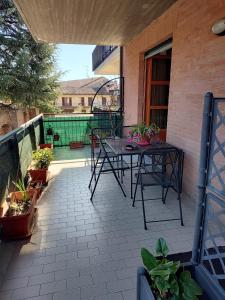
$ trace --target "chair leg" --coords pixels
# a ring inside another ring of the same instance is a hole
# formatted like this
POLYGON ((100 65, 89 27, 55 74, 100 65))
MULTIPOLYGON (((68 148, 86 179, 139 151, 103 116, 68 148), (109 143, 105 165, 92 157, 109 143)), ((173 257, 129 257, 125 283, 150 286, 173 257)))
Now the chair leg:
POLYGON ((120 174, 121 172, 120 176, 121 174, 121 182, 123 185, 123 172, 122 167, 123 169, 123 164, 122 155, 121 158, 121 168, 122 166, 120 174))
POLYGON ((141 198, 142 202, 141 200, 142 204, 143 215, 144 223, 144 229, 147 230, 146 220, 145 207, 144 201, 143 188, 142 179, 140 174, 141 193, 141 198))
POLYGON ((93 190, 91 194, 90 201, 93 202, 93 197, 98 183, 102 169, 104 164, 105 158, 104 158, 98 174, 97 179, 95 182, 95 184, 93 190))
POLYGON ((181 226, 184 226, 183 220, 183 216, 182 209, 181 200, 180 193, 178 193, 178 197, 179 205, 180 214, 181 226))
MULTIPOLYGON (((97 165, 99 160, 100 155, 99 153, 96 163, 95 162, 94 167, 90 181, 88 187, 90 189, 92 182, 93 178, 95 177, 96 177, 96 170, 97 165)), ((96 178, 95 178, 95 182, 96 180, 96 178)))
POLYGON ((124 196, 125 198, 126 196, 126 195, 120 182, 118 178, 111 162, 109 158, 107 156, 107 159, 112 171, 117 182, 120 187, 120 189, 121 189, 124 196))
POLYGON ((165 199, 164 190, 164 186, 162 186, 162 203, 165 204, 165 199))
POLYGON ((135 206, 136 196, 138 184, 139 179, 140 175, 140 172, 138 171, 137 179, 136 182, 134 195, 133 200, 132 207, 134 207, 135 206))

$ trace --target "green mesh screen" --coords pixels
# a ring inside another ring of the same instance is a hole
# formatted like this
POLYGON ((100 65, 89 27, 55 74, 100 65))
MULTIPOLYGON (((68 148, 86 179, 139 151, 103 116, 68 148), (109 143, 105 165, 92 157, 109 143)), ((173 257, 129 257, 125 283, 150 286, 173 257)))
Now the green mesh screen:
POLYGON ((33 124, 32 124, 24 130, 20 130, 11 134, 7 134, 7 138, 0 141, 0 202, 4 199, 6 194, 7 190, 11 191, 15 188, 11 182, 17 180, 17 176, 21 174, 23 178, 26 175, 27 169, 31 162, 32 158, 32 151, 36 149, 38 144, 40 143, 40 128, 39 121, 37 121, 33 124))
POLYGON ((111 128, 112 126, 115 128, 122 125, 122 117, 118 114, 101 113, 101 114, 86 115, 69 117, 59 117, 61 116, 53 117, 48 117, 44 119, 44 129, 45 143, 52 143, 53 141, 54 146, 66 146, 70 144, 70 142, 76 142, 80 141, 86 144, 90 144, 90 140, 89 136, 92 128, 111 128), (54 135, 59 135, 59 141, 54 140, 54 135), (52 135, 49 135, 49 128, 52 132, 52 135))
POLYGON ((32 151, 36 149, 37 149, 37 145, 39 145, 40 139, 40 127, 39 125, 35 127, 36 128, 32 127, 29 130, 29 131, 22 140, 18 143, 20 160, 21 170, 22 175, 23 177, 26 175, 27 169, 31 162, 32 158, 32 151))
POLYGON ((5 196, 8 187, 9 189, 13 186, 10 183, 10 178, 11 180, 16 177, 17 167, 16 159, 14 151, 13 152, 14 147, 12 142, 11 140, 1 145, 0 146, 0 203, 5 196))

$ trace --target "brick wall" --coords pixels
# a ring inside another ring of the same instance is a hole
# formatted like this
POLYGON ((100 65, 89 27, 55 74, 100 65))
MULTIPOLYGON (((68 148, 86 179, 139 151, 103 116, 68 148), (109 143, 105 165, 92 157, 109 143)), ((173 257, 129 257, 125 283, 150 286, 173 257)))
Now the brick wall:
POLYGON ((204 94, 208 91, 212 91, 217 96, 225 96, 225 37, 219 37, 212 34, 211 29, 213 23, 219 19, 224 17, 225 5, 225 1, 221 0, 210 0, 206 1, 198 0, 178 0, 174 5, 148 27, 137 37, 124 47, 124 62, 125 92, 125 116, 126 124, 131 124, 142 120, 144 104, 144 52, 160 43, 170 37, 173 37, 171 76, 168 119, 167 141, 175 145, 182 147, 185 152, 184 185, 184 191, 188 193, 192 198, 196 199, 199 158, 201 126, 204 94))

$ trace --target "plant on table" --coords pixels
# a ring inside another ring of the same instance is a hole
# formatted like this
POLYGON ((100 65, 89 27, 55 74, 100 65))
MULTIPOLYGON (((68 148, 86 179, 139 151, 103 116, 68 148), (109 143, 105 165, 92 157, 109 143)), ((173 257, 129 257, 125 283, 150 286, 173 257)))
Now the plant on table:
POLYGON ((137 125, 129 131, 129 137, 135 140, 139 141, 144 140, 148 142, 150 142, 152 138, 158 135, 160 131, 160 129, 157 125, 153 123, 148 126, 142 123, 137 125))
POLYGON ((181 270, 180 263, 179 261, 171 261, 167 259, 167 257, 169 250, 167 246, 166 241, 161 237, 156 244, 156 254, 162 257, 156 257, 146 249, 144 248, 141 249, 141 254, 143 262, 148 273, 150 277, 150 285, 155 296, 157 300, 197 300, 199 296, 203 294, 201 289, 191 276, 190 272, 186 270, 181 270))

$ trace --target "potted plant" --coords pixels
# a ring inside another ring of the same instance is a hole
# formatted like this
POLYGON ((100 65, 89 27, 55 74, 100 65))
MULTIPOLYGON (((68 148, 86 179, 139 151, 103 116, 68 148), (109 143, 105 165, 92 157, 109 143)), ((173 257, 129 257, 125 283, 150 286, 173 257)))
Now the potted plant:
POLYGON ((50 126, 47 130, 47 135, 53 135, 53 131, 51 127, 50 126))
POLYGON ((50 163, 53 159, 53 153, 51 149, 47 148, 43 149, 40 149, 33 152, 32 157, 33 161, 32 162, 31 168, 29 171, 32 181, 36 181, 34 182, 41 181, 43 185, 47 183, 48 166, 49 168, 50 163))
POLYGON ((58 135, 60 134, 56 133, 53 135, 53 141, 59 141, 60 136, 58 135))
POLYGON ((83 142, 81 141, 77 141, 79 142, 70 142, 70 149, 74 149, 83 148, 84 146, 83 142))
POLYGON ((169 250, 165 241, 162 237, 156 242, 156 254, 161 257, 156 257, 146 249, 144 248, 141 249, 141 255, 145 268, 138 268, 137 295, 137 300, 197 300, 203 294, 202 290, 193 278, 189 269, 181 266, 179 261, 171 261, 167 259, 167 257, 169 250))
POLYGON ((39 179, 39 181, 33 181, 31 180, 28 184, 27 189, 29 193, 30 196, 34 196, 33 195, 36 191, 36 199, 37 201, 40 196, 42 191, 42 183, 39 179))
POLYGON ((97 138, 95 134, 93 134, 93 129, 97 127, 98 126, 89 122, 87 124, 87 128, 86 133, 89 137, 92 147, 94 148, 98 147, 97 140, 97 138))
POLYGON ((34 223, 36 197, 37 197, 37 191, 31 195, 26 189, 24 184, 22 180, 20 180, 16 183, 14 183, 18 190, 15 192, 11 192, 7 198, 7 202, 4 203, 3 208, 1 212, 0 220, 2 239, 13 239, 24 238, 28 237, 32 234, 32 230, 34 223))
POLYGON ((48 149, 53 149, 53 144, 51 143, 46 143, 44 144, 39 144, 39 148, 41 149, 50 148, 48 149))
POLYGON ((137 144, 142 145, 148 145, 150 144, 152 139, 159 134, 160 130, 160 128, 155 124, 153 123, 149 125, 151 126, 147 126, 144 124, 139 124, 129 131, 129 139, 135 141, 137 144))

